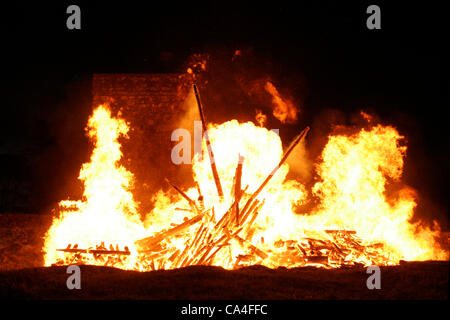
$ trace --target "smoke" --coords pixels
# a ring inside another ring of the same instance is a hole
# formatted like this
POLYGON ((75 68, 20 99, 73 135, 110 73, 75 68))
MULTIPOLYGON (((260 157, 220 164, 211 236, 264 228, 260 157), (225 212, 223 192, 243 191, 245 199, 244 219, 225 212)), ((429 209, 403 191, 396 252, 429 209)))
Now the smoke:
POLYGON ((189 131, 192 138, 194 134, 194 121, 199 121, 200 119, 196 102, 196 100, 193 89, 189 90, 185 100, 182 103, 180 107, 180 111, 179 115, 175 121, 173 127, 176 128, 181 128, 185 129, 189 131))

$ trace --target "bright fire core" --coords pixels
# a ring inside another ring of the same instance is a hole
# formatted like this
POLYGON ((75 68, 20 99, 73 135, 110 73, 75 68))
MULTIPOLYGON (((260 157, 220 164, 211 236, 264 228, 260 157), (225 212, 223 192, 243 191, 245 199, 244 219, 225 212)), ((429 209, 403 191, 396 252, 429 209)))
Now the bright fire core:
MULTIPOLYGON (((84 183, 84 195, 82 201, 61 201, 60 215, 55 218, 45 237, 45 265, 79 263, 114 266, 120 268, 141 271, 178 268, 190 265, 217 265, 228 269, 257 264, 273 268, 278 266, 293 267, 311 265, 331 268, 346 265, 396 265, 401 260, 448 260, 448 252, 440 247, 435 239, 440 233, 437 223, 432 229, 411 221, 417 199, 414 190, 405 186, 394 192, 387 192, 388 181, 400 183, 406 150, 400 143, 402 138, 394 127, 378 125, 347 135, 331 135, 314 168, 318 178, 310 193, 300 181, 286 179, 290 167, 284 163, 252 202, 250 197, 278 164, 283 155, 283 147, 278 135, 251 122, 240 123, 236 120, 210 126, 208 130, 224 195, 221 199, 217 194, 209 158, 196 156, 193 161, 193 175, 197 185, 184 191, 190 202, 180 193, 159 191, 154 197, 155 207, 142 221, 132 195, 133 175, 119 164, 122 155, 118 138, 127 136, 128 126, 123 119, 113 117, 107 106, 100 106, 95 109, 88 122, 88 133, 95 146, 90 161, 82 166, 79 177, 84 183), (307 214, 296 214, 295 208, 308 202, 313 196, 318 200, 318 205, 307 214), (242 162, 238 205, 236 209, 236 183, 238 160, 241 155, 242 162)), ((203 147, 206 155, 206 144, 204 140, 203 147)))

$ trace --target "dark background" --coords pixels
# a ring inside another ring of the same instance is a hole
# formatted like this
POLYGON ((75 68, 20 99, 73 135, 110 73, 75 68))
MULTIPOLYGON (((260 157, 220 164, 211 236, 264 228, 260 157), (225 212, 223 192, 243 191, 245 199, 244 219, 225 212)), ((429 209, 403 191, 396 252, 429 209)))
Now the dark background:
POLYGON ((299 95, 302 105, 298 123, 289 127, 281 135, 285 144, 301 127, 312 125, 311 140, 330 129, 330 124, 350 124, 354 114, 363 109, 375 112, 382 123, 395 125, 405 137, 408 147, 404 181, 419 191, 421 199, 418 211, 422 217, 432 217, 444 222, 448 212, 448 164, 450 159, 447 108, 449 83, 446 65, 448 34, 446 27, 446 9, 439 3, 384 2, 304 1, 243 2, 239 1, 165 3, 152 1, 145 4, 130 1, 114 3, 109 2, 61 1, 53 4, 33 2, 2 6, 2 20, 7 24, 2 38, 4 91, 2 102, 2 125, 0 129, 1 187, 0 212, 48 212, 60 200, 80 194, 80 185, 74 186, 81 164, 89 159, 90 144, 83 130, 91 110, 90 82, 92 73, 149 72, 182 72, 191 53, 230 52, 240 48, 250 48, 257 61, 271 61, 271 71, 294 96, 297 84, 303 90, 299 95), (67 30, 66 25, 66 7, 75 3, 81 7, 81 30, 67 30), (367 30, 366 25, 366 7, 375 3, 381 7, 381 30, 367 30))

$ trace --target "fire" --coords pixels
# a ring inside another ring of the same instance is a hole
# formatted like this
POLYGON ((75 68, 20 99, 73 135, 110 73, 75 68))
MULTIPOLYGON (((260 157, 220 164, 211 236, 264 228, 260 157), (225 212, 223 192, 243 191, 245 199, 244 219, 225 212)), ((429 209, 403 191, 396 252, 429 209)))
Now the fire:
POLYGON ((322 154, 322 162, 316 167, 322 181, 315 184, 313 191, 321 200, 321 208, 318 209, 314 220, 321 220, 329 226, 344 226, 356 231, 361 238, 383 243, 386 251, 389 255, 389 262, 397 263, 401 259, 410 260, 445 259, 446 254, 442 251, 436 250, 437 246, 434 242, 433 237, 438 235, 438 230, 434 231, 409 222, 413 215, 416 202, 414 191, 408 187, 403 187, 393 199, 389 199, 386 191, 386 187, 389 179, 395 182, 400 182, 407 147, 398 145, 403 138, 394 127, 377 125, 370 130, 363 129, 359 133, 348 136, 342 135, 331 136, 322 154))
MULTIPOLYGON (((45 243, 45 265, 50 265, 59 261, 69 263, 67 254, 57 251, 57 249, 65 248, 70 244, 86 249, 108 249, 112 246, 119 251, 125 251, 126 246, 131 253, 118 261, 113 261, 117 266, 128 269, 134 269, 137 262, 137 254, 134 241, 145 234, 145 230, 139 218, 130 188, 133 180, 133 175, 118 163, 122 155, 118 140, 119 136, 126 136, 129 128, 124 120, 112 118, 109 109, 105 106, 99 106, 93 113, 88 122, 88 135, 96 143, 90 162, 83 165, 78 178, 84 182, 84 190, 83 201, 63 201, 59 204, 62 208, 61 216, 54 219, 53 223, 46 236, 45 243)), ((89 255, 86 255, 84 262, 91 264, 108 264, 101 259, 95 259, 89 255)))
POLYGON ((276 87, 268 80, 263 88, 271 95, 272 99, 273 110, 273 114, 277 119, 283 123, 293 123, 297 120, 297 116, 298 110, 295 106, 291 101, 287 99, 282 97, 276 87))
POLYGON ((255 119, 258 124, 260 127, 264 127, 267 120, 267 116, 265 114, 264 115, 260 109, 256 109, 256 114, 255 119))
POLYGON ((316 166, 317 180, 310 193, 300 181, 286 179, 290 167, 284 161, 296 145, 304 139, 307 129, 284 152, 280 138, 275 132, 249 122, 243 123, 233 120, 220 124, 209 124, 208 133, 223 194, 219 196, 205 140, 202 146, 203 154, 196 154, 193 160, 193 175, 197 185, 185 190, 173 185, 176 194, 161 191, 154 195, 155 208, 141 221, 130 190, 133 179, 132 174, 118 164, 121 154, 118 136, 126 136, 128 128, 124 120, 111 117, 110 111, 104 105, 96 108, 88 123, 89 135, 96 143, 90 162, 83 165, 80 176, 85 185, 84 200, 60 202, 64 209, 60 217, 56 218, 46 236, 45 248, 45 265, 71 263, 74 259, 79 262, 93 264, 107 264, 122 268, 140 270, 172 269, 196 264, 221 266, 228 269, 246 265, 259 264, 271 267, 285 266, 290 267, 312 265, 331 268, 349 264, 380 265, 398 264, 400 259, 409 260, 448 259, 448 252, 440 248, 434 239, 440 233, 437 224, 435 230, 411 222, 417 198, 410 187, 402 187, 396 193, 386 188, 393 182, 400 184, 406 150, 400 143, 402 138, 394 127, 377 125, 352 134, 331 135, 316 166), (296 207, 307 202, 312 195, 319 199, 319 205, 307 215, 296 213, 296 207), (76 248, 66 246, 77 244, 76 248))

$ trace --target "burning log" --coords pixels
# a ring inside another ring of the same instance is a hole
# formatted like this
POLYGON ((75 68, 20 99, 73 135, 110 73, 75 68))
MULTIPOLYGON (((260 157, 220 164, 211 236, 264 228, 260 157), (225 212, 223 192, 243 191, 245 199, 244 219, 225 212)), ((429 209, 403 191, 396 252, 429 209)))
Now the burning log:
POLYGON ((215 210, 213 205, 211 212, 211 221, 215 221, 215 210))
POLYGON ((307 256, 306 259, 308 263, 320 264, 327 265, 328 263, 328 256, 307 256))
POLYGON ((246 246, 254 253, 264 260, 265 259, 268 257, 268 254, 263 251, 252 244, 248 241, 242 238, 237 235, 233 236, 238 240, 241 245, 246 246))
POLYGON ((219 197, 223 198, 223 192, 220 180, 215 162, 215 160, 207 129, 206 122, 198 90, 196 85, 194 83, 193 87, 198 107, 201 119, 203 131, 204 131, 205 138, 209 156, 214 179, 218 193, 219 197))
POLYGON ((208 229, 204 227, 206 226, 203 224, 199 229, 197 233, 195 238, 194 239, 192 246, 193 251, 195 251, 196 250, 198 245, 203 237, 205 233, 208 229))
POLYGON ((333 245, 336 250, 337 254, 344 258, 345 258, 345 254, 344 253, 338 245, 333 242, 332 243, 333 245))
POLYGON ((155 253, 151 255, 145 257, 149 260, 155 260, 162 257, 165 254, 169 252, 169 250, 168 249, 158 252, 155 253))
POLYGON ((217 223, 214 228, 214 229, 219 230, 222 228, 223 229, 225 227, 228 216, 232 211, 235 204, 234 201, 227 211, 217 223))
MULTIPOLYGON (((235 206, 235 200, 227 211, 217 223, 214 228, 215 230, 219 230, 223 229, 228 226, 228 221, 233 220, 229 216, 233 214, 233 210, 235 206)), ((248 184, 244 190, 242 190, 241 194, 245 193, 248 187, 248 184)), ((242 224, 241 222, 240 224, 242 224)))
POLYGON ((179 188, 173 184, 166 178, 165 177, 165 181, 173 188, 183 196, 188 202, 194 212, 199 212, 198 208, 194 200, 193 200, 185 193, 179 188))
POLYGON ((159 264, 158 269, 164 269, 164 268, 166 261, 165 259, 161 259, 159 264))
POLYGON ((207 246, 205 250, 206 250, 197 263, 201 265, 203 262, 207 260, 208 255, 214 247, 219 246, 223 242, 229 240, 229 236, 225 235, 223 235, 220 239, 213 243, 207 246))
POLYGON ((248 264, 252 262, 254 260, 254 256, 250 254, 242 255, 241 254, 236 257, 236 260, 234 264, 234 268, 235 268, 239 267, 241 262, 245 263, 243 264, 248 264))
POLYGON ((176 257, 173 263, 174 268, 175 267, 179 267, 179 263, 184 261, 185 256, 187 253, 193 242, 194 241, 189 241, 188 239, 185 243, 185 247, 183 251, 176 257))
POLYGON ((206 265, 210 265, 215 256, 222 248, 226 246, 227 245, 220 245, 222 246, 218 246, 216 250, 212 252, 210 256, 207 258, 205 263, 206 265))
POLYGON ((201 192, 200 186, 199 185, 197 181, 196 183, 196 187, 199 195, 198 200, 200 204, 200 208, 202 212, 205 209, 204 204, 204 198, 201 192))
POLYGON ((121 251, 113 250, 115 251, 107 250, 88 250, 88 253, 97 254, 109 254, 126 255, 130 255, 130 252, 128 251, 121 251))
POLYGON ((252 228, 253 226, 254 221, 255 221, 260 210, 264 204, 264 199, 261 203, 256 206, 252 213, 253 214, 251 219, 250 220, 246 225, 245 232, 246 236, 245 237, 246 240, 250 240, 250 239, 253 234, 254 228, 252 228))
POLYGON ((260 202, 259 200, 255 199, 249 208, 248 206, 246 212, 245 210, 244 212, 245 208, 244 206, 243 212, 242 219, 240 222, 241 225, 244 225, 245 223, 245 222, 249 216, 255 209, 259 204, 260 202))
POLYGON ((191 248, 192 249, 192 253, 189 260, 186 263, 186 265, 193 264, 199 257, 199 253, 206 248, 204 247, 206 246, 199 246, 200 243, 202 243, 202 241, 207 233, 208 229, 206 228, 204 228, 201 233, 196 243, 193 244, 191 248))
POLYGON ((307 256, 307 252, 303 249, 303 247, 297 244, 297 246, 300 250, 304 256, 307 256))
POLYGON ((166 231, 160 233, 154 236, 153 236, 138 240, 135 243, 137 246, 143 249, 142 251, 149 251, 154 246, 158 244, 163 240, 178 233, 191 226, 199 222, 203 218, 205 211, 189 220, 182 223, 177 226, 166 231))
POLYGON ((324 230, 326 233, 331 234, 356 234, 356 231, 348 230, 324 230))
POLYGON ((169 258, 169 261, 173 262, 180 253, 180 250, 178 249, 176 250, 175 251, 169 258))
POLYGON ((104 248, 89 249, 80 249, 77 244, 73 246, 72 248, 70 244, 64 249, 57 249, 57 251, 69 253, 74 253, 79 254, 84 253, 96 255, 129 255, 131 254, 127 247, 126 246, 124 251, 112 248, 111 250, 103 249, 104 248))
POLYGON ((234 191, 235 203, 235 207, 236 225, 239 225, 239 205, 242 189, 241 191, 241 186, 242 168, 244 159, 245 158, 240 155, 239 155, 237 168, 236 169, 235 180, 234 191))

